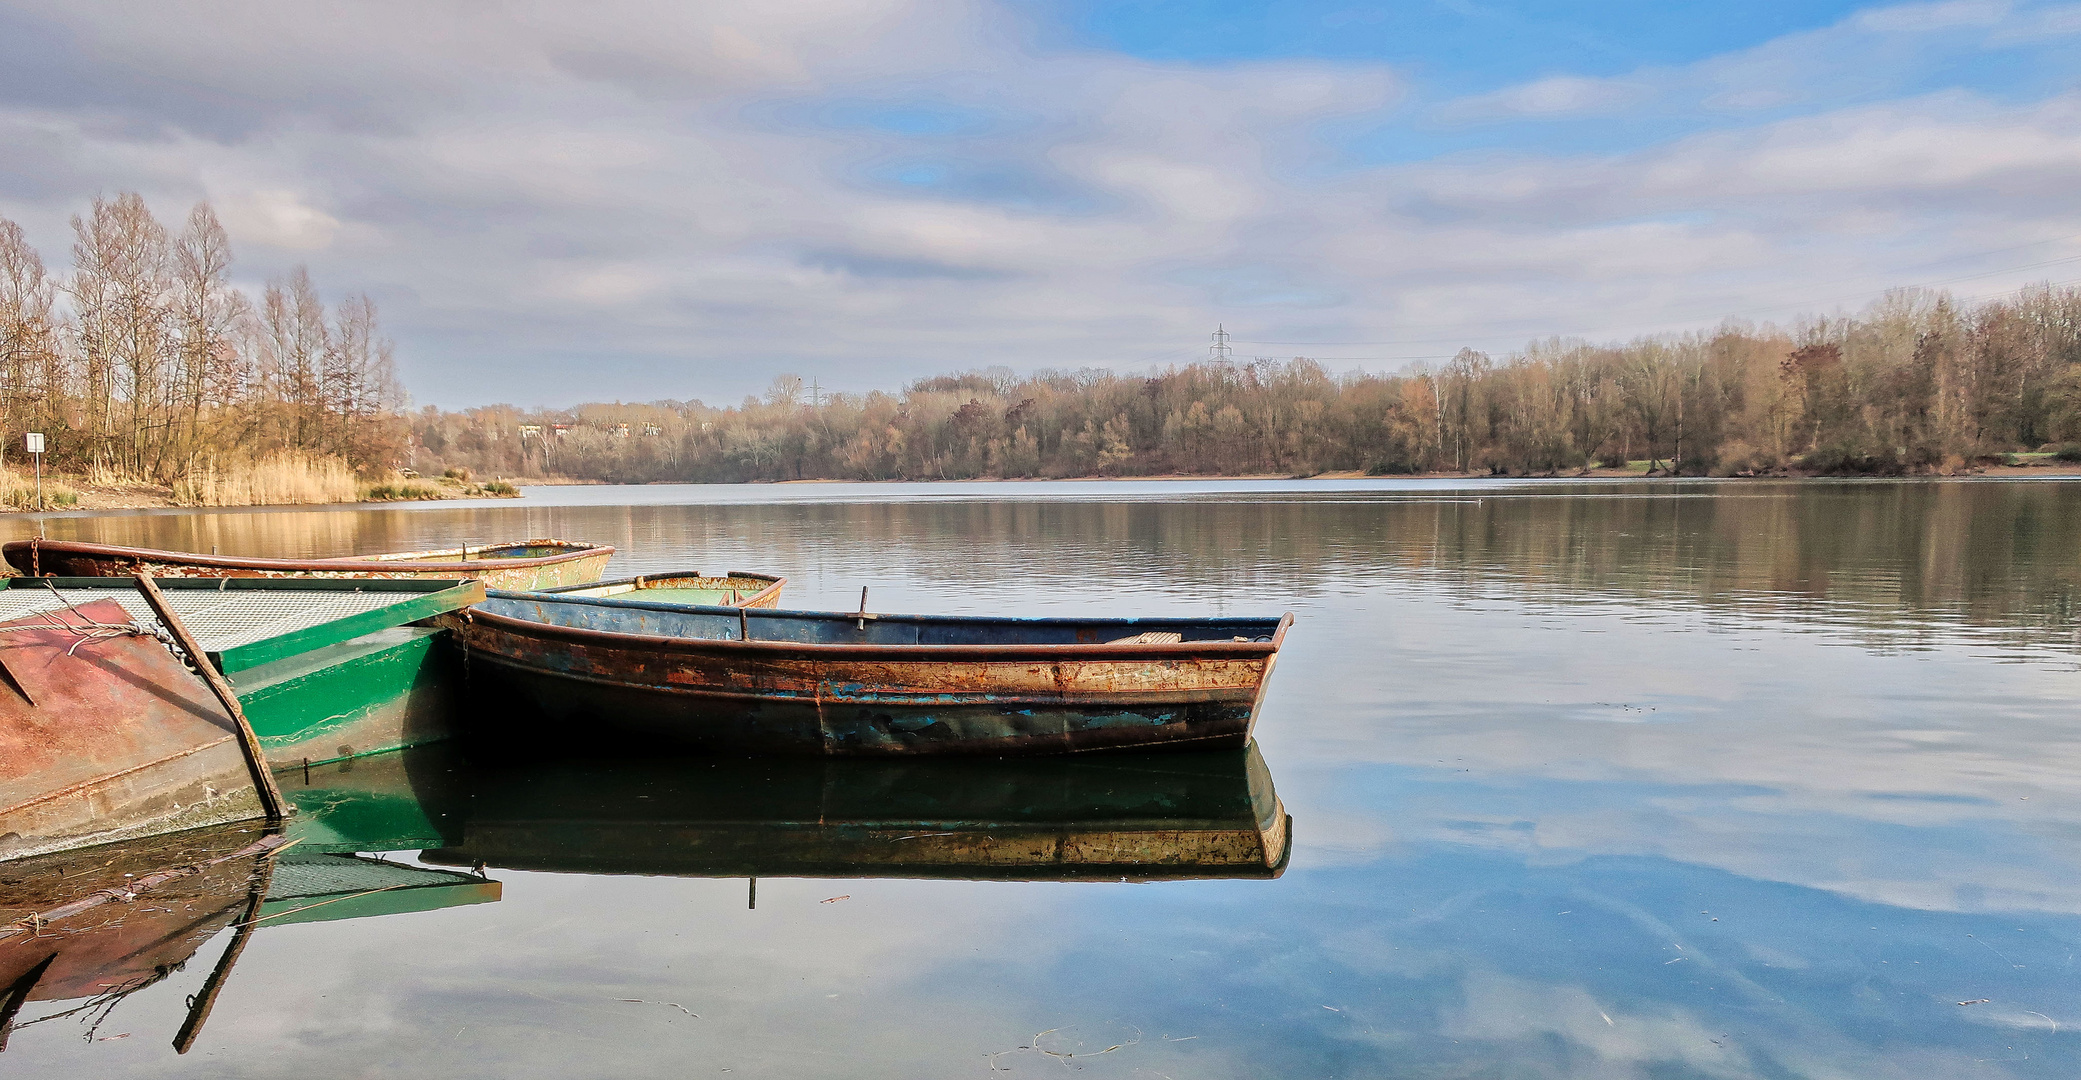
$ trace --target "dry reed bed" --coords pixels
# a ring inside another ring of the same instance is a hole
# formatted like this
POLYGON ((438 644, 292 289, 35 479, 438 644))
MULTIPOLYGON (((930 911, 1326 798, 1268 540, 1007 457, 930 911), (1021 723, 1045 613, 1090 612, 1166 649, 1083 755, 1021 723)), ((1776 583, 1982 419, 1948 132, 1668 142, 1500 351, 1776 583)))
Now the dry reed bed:
MULTIPOLYGON (((50 510, 181 506, 212 507, 330 505, 362 502, 519 496, 518 488, 499 479, 477 484, 465 472, 425 479, 394 474, 372 481, 362 481, 343 458, 285 450, 253 460, 199 461, 169 485, 103 464, 92 465, 84 476, 44 477, 44 497, 50 510)), ((34 510, 37 504, 34 480, 0 466, 0 510, 34 510)))
MULTIPOLYGON (((37 504, 37 487, 33 476, 23 476, 9 469, 0 468, 0 508, 26 510, 35 508, 37 504)), ((48 506, 61 508, 76 506, 80 498, 76 489, 47 476, 43 480, 43 496, 48 506)))
POLYGON ((247 462, 234 462, 221 468, 213 462, 200 465, 173 484, 175 501, 191 506, 240 506, 328 504, 360 501, 363 487, 351 468, 341 458, 288 451, 247 462))

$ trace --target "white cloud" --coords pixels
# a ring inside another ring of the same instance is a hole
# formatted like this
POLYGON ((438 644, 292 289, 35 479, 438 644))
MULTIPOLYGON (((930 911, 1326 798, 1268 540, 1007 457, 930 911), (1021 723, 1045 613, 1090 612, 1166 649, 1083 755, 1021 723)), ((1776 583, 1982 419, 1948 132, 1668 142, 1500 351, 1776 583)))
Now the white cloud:
POLYGON ((1535 118, 1571 117, 1612 113, 1633 105, 1653 93, 1650 87, 1622 80, 1563 76, 1554 76, 1455 103, 1445 113, 1456 119, 1535 118))
POLYGON ((214 205, 226 229, 248 244, 257 244, 289 252, 314 252, 330 247, 343 224, 331 214, 311 205, 298 192, 281 189, 267 189, 240 193, 232 192, 214 196, 214 205))
POLYGON ((2004 0, 1943 0, 1935 3, 1912 4, 1872 9, 1853 16, 1850 23, 1862 29, 1883 33, 1916 34, 1970 27, 1989 27, 2001 22, 2011 13, 2012 5, 2004 0))
MULTIPOLYGON (((829 0, 720 9, 634 3, 509 9, 498 19, 467 6, 297 8, 167 4, 110 14, 87 6, 15 18, 37 51, 10 53, 0 23, 0 62, 30 66, 34 90, 0 97, 0 137, 12 151, 0 203, 57 263, 69 242, 63 223, 97 191, 139 189, 169 218, 200 197, 216 200, 250 277, 307 261, 323 286, 383 298, 408 383, 422 400, 468 405, 488 393, 471 365, 498 361, 501 398, 561 402, 569 363, 583 359, 599 396, 735 398, 789 369, 859 390, 961 366, 1122 364, 1189 343, 1245 308, 1250 337, 1439 339, 1499 350, 1548 332, 1628 332, 1715 318, 1761 289, 1789 290, 1792 304, 1846 281, 1895 284, 1902 250, 1918 262, 2080 231, 2068 204, 2081 144, 2073 99, 2010 103, 1956 92, 1786 116, 1747 129, 1712 131, 1729 117, 1831 98, 1877 32, 1856 21, 1682 69, 1606 80, 1561 74, 1448 107, 1459 119, 1657 115, 1678 99, 1720 110, 1705 130, 1622 152, 1504 151, 1357 165, 1324 126, 1389 123, 1411 88, 1383 65, 1291 61, 1197 66, 1036 47, 1013 13, 992 5, 829 0), (912 136, 879 113, 953 105, 976 115, 960 134, 912 136)), ((2050 17, 2036 8, 2004 15, 1991 34, 2050 17)))
POLYGON ((1755 1064, 1741 1049, 1713 1036, 1720 1034, 1683 1008, 1663 1006, 1653 1013, 1627 1011, 1615 1002, 1600 1001, 1582 987, 1539 983, 1485 971, 1474 971, 1464 976, 1464 1008, 1446 1017, 1440 1033, 1461 1039, 1503 1042, 1560 1040, 1591 1059, 1562 1075, 1605 1078, 1647 1078, 1679 1062, 1690 1074, 1707 1077, 1746 1078, 1759 1074, 1755 1064))

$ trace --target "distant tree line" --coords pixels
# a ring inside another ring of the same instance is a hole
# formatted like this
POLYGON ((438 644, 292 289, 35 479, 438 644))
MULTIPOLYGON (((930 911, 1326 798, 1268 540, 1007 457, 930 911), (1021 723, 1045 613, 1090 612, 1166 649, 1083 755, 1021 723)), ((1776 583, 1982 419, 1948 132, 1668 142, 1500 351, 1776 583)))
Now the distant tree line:
POLYGON ((302 267, 268 283, 256 298, 232 286, 230 242, 208 203, 195 206, 178 231, 168 230, 135 193, 95 199, 87 215, 73 217, 72 272, 54 277, 16 223, 0 217, 0 424, 5 460, 21 464, 22 431, 44 431, 52 466, 171 484, 214 462, 245 461, 280 453, 340 458, 366 472, 388 471, 408 438, 390 343, 379 334, 376 305, 365 296, 350 297, 328 310, 302 267))
POLYGON ((897 393, 811 395, 799 377, 781 376, 765 396, 728 406, 673 401, 526 412, 505 405, 450 413, 428 408, 412 416, 413 453, 421 469, 462 466, 493 475, 553 475, 621 482, 1022 477, 1442 472, 1521 475, 1555 474, 1640 461, 1669 474, 1896 474, 1954 470, 2001 454, 2081 440, 2081 290, 2038 287, 1977 305, 1922 291, 1891 294, 1858 317, 1812 319, 1789 329, 1728 324, 1712 332, 1603 345, 1553 339, 1501 360, 1466 349, 1440 368, 1391 375, 1331 373, 1310 359, 1191 365, 1144 376, 1090 369, 1017 375, 1001 367, 924 379, 897 393))

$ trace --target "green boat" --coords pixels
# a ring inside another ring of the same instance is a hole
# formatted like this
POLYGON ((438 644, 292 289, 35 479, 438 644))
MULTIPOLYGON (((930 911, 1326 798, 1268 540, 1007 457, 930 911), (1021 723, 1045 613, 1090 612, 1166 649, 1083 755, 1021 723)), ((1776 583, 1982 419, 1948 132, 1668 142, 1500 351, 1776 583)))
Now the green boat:
MULTIPOLYGON (((157 582, 173 609, 230 682, 271 766, 281 770, 394 750, 448 737, 455 689, 440 629, 412 624, 483 600, 482 583, 411 579, 235 578, 166 578, 157 582)), ((0 591, 0 622, 112 599, 142 627, 159 625, 132 581, 121 578, 16 578, 0 591)))

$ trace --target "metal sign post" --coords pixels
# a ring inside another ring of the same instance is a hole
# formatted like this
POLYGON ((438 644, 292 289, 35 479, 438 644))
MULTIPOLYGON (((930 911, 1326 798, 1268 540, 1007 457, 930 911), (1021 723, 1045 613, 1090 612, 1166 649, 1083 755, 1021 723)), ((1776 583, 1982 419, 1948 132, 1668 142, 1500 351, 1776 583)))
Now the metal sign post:
POLYGON ((25 449, 34 459, 38 511, 46 510, 41 479, 41 459, 44 452, 44 435, 39 432, 30 432, 25 434, 25 449))

